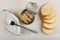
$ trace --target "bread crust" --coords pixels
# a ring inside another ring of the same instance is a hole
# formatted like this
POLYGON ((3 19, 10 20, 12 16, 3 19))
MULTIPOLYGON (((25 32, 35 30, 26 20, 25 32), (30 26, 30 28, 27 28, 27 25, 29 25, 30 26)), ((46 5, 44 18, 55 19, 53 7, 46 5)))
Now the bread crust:
POLYGON ((44 20, 42 21, 48 24, 51 24, 56 22, 56 17, 53 18, 49 20, 42 19, 44 20))
POLYGON ((43 33, 47 34, 48 35, 53 33, 54 31, 54 29, 47 29, 43 27, 41 29, 43 33))
POLYGON ((45 23, 42 24, 43 27, 48 29, 52 29, 56 27, 56 23, 49 24, 45 23))

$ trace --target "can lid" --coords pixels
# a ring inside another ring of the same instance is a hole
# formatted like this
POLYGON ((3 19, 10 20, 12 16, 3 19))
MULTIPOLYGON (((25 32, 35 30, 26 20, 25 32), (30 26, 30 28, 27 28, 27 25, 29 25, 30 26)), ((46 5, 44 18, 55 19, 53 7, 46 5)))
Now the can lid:
POLYGON ((26 9, 29 11, 31 11, 35 14, 39 13, 38 12, 38 7, 36 3, 30 2, 26 5, 26 9))

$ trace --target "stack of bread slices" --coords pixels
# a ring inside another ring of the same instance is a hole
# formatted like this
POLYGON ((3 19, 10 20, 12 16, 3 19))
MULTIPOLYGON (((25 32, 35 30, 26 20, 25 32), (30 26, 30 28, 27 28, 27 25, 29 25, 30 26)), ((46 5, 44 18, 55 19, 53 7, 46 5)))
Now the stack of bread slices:
POLYGON ((46 34, 50 34, 54 32, 56 24, 56 12, 52 5, 50 4, 44 4, 40 9, 39 13, 40 12, 39 14, 41 18, 42 22, 42 27, 41 28, 42 32, 44 32, 46 34))

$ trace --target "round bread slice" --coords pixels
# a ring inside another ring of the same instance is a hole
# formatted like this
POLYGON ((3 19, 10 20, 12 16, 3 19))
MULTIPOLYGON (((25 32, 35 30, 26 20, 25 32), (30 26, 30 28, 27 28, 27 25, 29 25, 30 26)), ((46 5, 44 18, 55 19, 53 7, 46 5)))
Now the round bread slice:
POLYGON ((48 35, 53 33, 54 31, 54 29, 47 29, 43 27, 41 28, 43 29, 41 29, 43 33, 47 34, 48 35))
POLYGON ((47 20, 43 19, 43 22, 50 24, 54 23, 55 21, 56 23, 56 17, 53 18, 49 20, 47 20))
POLYGON ((50 4, 46 4, 42 6, 41 9, 41 14, 45 16, 49 15, 50 14, 52 9, 52 5, 50 4))
POLYGON ((45 17, 41 17, 47 20, 54 18, 56 15, 56 11, 53 9, 50 14, 51 15, 49 15, 45 17))
POLYGON ((45 23, 43 23, 43 25, 45 28, 50 29, 55 28, 56 24, 56 23, 49 24, 45 23))

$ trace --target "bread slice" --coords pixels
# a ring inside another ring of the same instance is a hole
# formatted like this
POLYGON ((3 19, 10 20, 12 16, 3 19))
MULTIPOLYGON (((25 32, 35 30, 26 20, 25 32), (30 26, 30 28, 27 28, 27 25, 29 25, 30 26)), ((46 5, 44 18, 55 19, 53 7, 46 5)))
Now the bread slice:
POLYGON ((46 4, 42 6, 41 10, 41 14, 45 16, 46 16, 50 14, 52 9, 52 5, 50 4, 46 4))
POLYGON ((56 22, 51 24, 43 23, 43 25, 45 28, 49 28, 50 29, 55 28, 56 24, 56 22))
POLYGON ((55 21, 56 23, 56 17, 53 18, 49 20, 47 20, 43 19, 43 22, 50 24, 54 23, 55 21))
POLYGON ((54 18, 56 16, 56 12, 53 8, 50 14, 51 15, 45 16, 47 17, 42 17, 43 19, 47 19, 48 20, 54 18))
POLYGON ((42 28, 41 30, 43 30, 41 31, 48 35, 53 33, 54 31, 54 29, 47 29, 43 27, 42 28))

